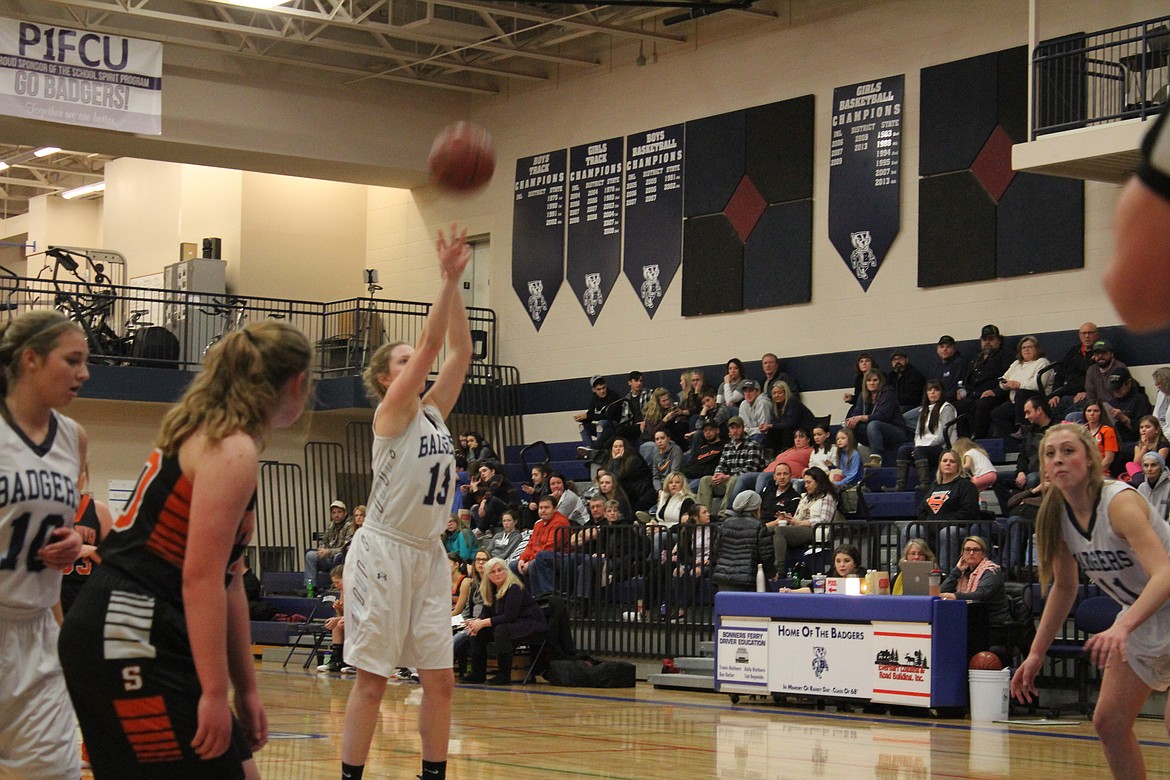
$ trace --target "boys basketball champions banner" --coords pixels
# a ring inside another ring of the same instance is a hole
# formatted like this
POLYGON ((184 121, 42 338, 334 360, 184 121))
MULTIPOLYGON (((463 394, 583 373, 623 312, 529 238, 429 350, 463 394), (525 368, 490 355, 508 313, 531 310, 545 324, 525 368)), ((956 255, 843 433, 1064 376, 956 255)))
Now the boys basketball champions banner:
POLYGON ((0 114, 138 134, 161 134, 162 45, 158 43, 37 23, 0 18, 0 114))
POLYGON ((904 74, 834 89, 830 154, 829 231, 830 240, 862 288, 867 292, 899 231, 900 215, 900 156, 904 92, 904 74))
POLYGON ((517 159, 515 176, 512 257, 512 285, 538 332, 564 279, 567 150, 561 149, 552 152, 517 159))
POLYGON ((681 263, 682 241, 684 125, 678 124, 628 136, 626 143, 625 222, 624 273, 649 316, 653 318, 681 263))

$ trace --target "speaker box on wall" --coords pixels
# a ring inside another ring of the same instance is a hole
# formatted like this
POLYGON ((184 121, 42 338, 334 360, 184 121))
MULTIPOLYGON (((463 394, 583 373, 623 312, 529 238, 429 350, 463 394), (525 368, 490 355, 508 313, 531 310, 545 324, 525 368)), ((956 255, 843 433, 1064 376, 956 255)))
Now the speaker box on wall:
POLYGON ((202 258, 207 259, 221 259, 221 239, 217 237, 211 237, 202 239, 202 258))

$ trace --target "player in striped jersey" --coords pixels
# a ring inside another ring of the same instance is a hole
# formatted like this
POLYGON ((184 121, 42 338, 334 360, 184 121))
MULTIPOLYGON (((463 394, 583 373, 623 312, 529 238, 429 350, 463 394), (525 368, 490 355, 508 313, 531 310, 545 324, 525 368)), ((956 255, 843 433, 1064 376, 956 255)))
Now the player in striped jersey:
POLYGON ((86 449, 86 433, 76 422, 55 411, 71 403, 88 377, 86 336, 78 326, 55 311, 35 311, 0 325, 0 538, 0 656, 6 660, 0 676, 0 778, 30 780, 79 776, 80 768, 75 721, 56 656, 58 628, 53 612, 60 595, 61 569, 73 563, 80 554, 82 539, 71 527, 79 498, 77 484, 86 449))
POLYGON ((158 439, 133 492, 98 551, 102 561, 65 619, 58 650, 96 777, 123 780, 172 777, 235 780, 259 777, 252 754, 267 741, 267 721, 258 696, 250 644, 249 610, 242 582, 242 555, 252 535, 259 452, 269 431, 290 425, 301 415, 309 394, 312 348, 304 335, 290 325, 272 320, 253 324, 222 339, 208 353, 204 369, 163 419, 158 439), (234 687, 235 718, 228 698, 234 687))
MULTIPOLYGON (((1026 702, 1036 694, 1035 682, 1048 649, 1074 605, 1078 588, 1078 567, 1122 607, 1112 627, 1089 638, 1085 644, 1093 663, 1104 670, 1093 722, 1114 777, 1135 780, 1146 777, 1144 760, 1132 727, 1150 692, 1170 688, 1170 526, 1156 514, 1144 497, 1124 483, 1104 479, 1100 451, 1085 427, 1064 423, 1048 429, 1040 445, 1043 472, 1049 484, 1036 522, 1041 584, 1053 583, 1030 652, 1012 679, 1012 694, 1026 702)), ((1170 724, 1170 705, 1165 716, 1170 724)))

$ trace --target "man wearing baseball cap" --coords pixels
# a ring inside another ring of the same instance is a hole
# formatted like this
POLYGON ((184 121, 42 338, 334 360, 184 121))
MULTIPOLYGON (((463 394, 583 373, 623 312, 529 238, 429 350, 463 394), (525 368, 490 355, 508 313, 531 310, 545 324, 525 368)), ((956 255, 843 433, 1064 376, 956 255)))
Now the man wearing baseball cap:
POLYGON ((1121 368, 1126 368, 1125 364, 1115 357, 1113 345, 1108 341, 1103 339, 1099 339, 1093 343, 1091 352, 1094 365, 1090 366, 1086 372, 1085 383, 1085 400, 1078 408, 1083 410, 1084 406, 1093 401, 1109 403, 1113 396, 1113 391, 1108 387, 1110 375, 1115 373, 1121 368))
POLYGON ((584 445, 577 449, 580 456, 587 459, 592 459, 600 453, 608 457, 608 446, 614 435, 613 426, 608 414, 610 405, 617 399, 608 389, 605 377, 595 374, 589 381, 593 393, 586 411, 575 415, 574 420, 581 425, 581 438, 584 445))
POLYGON ((329 505, 330 524, 322 536, 318 548, 307 551, 305 557, 305 576, 306 588, 310 582, 319 590, 328 589, 331 584, 329 573, 339 556, 353 537, 355 530, 352 520, 348 518, 347 505, 339 500, 335 500, 329 505))
POLYGON ((956 394, 958 383, 964 379, 967 371, 967 364, 965 358, 958 352, 955 339, 949 335, 943 335, 938 340, 936 348, 937 360, 932 366, 926 378, 939 380, 942 385, 945 400, 955 402, 956 394))

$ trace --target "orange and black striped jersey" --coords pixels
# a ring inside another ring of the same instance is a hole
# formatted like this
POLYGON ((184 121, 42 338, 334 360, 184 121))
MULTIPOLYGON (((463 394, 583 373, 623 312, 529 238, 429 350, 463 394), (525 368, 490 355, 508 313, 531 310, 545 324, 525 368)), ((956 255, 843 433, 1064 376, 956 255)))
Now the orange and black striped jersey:
MULTIPOLYGON (((111 532, 98 548, 103 564, 116 568, 126 576, 142 584, 152 592, 182 608, 182 569, 186 554, 193 483, 182 473, 177 455, 166 455, 157 449, 150 454, 133 492, 113 524, 111 532)), ((232 568, 242 556, 246 546, 247 531, 241 518, 225 574, 225 584, 230 581, 232 568)), ((251 512, 255 504, 254 496, 246 511, 251 512)))

